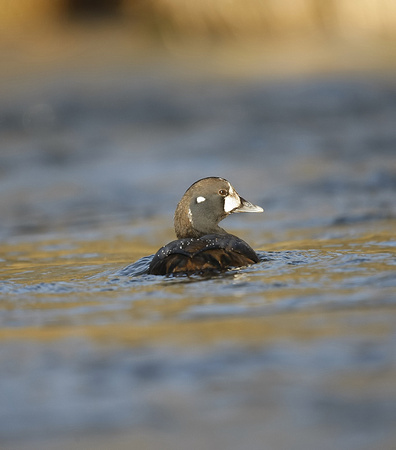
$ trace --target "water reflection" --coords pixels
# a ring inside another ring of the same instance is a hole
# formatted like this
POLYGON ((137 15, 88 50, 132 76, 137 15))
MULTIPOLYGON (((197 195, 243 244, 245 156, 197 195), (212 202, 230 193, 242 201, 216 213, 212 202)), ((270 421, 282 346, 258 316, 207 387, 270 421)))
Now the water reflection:
MULTIPOLYGON (((269 251, 259 251, 260 262, 252 266, 211 277, 191 276, 173 278, 147 275, 146 271, 152 254, 139 257, 139 253, 135 253, 136 262, 118 270, 129 255, 125 250, 128 246, 132 249, 138 245, 133 241, 122 241, 103 243, 95 241, 89 243, 53 241, 44 244, 20 243, 6 246, 8 267, 3 269, 4 280, 0 285, 0 293, 2 301, 2 325, 8 328, 10 319, 12 326, 27 326, 29 322, 26 315, 20 314, 22 322, 18 325, 17 311, 37 310, 40 325, 61 323, 72 324, 84 317, 83 323, 95 323, 100 316, 101 323, 113 323, 120 310, 126 310, 121 322, 145 320, 155 312, 153 322, 169 319, 206 314, 209 318, 212 310, 214 316, 242 314, 250 315, 319 307, 346 307, 366 305, 369 298, 374 306, 392 302, 392 293, 396 285, 395 271, 396 257, 392 232, 384 229, 375 235, 358 236, 353 240, 347 238, 318 241, 299 240, 272 244, 269 251), (301 248, 301 250, 286 250, 287 246, 301 248), (93 251, 101 246, 99 254, 93 251)), ((147 253, 151 253, 152 248, 147 248, 147 253)))
MULTIPOLYGON (((104 434, 97 448, 105 448, 112 442, 116 447, 124 439, 131 445, 138 445, 136 433, 144 440, 151 436, 153 448, 160 448, 158 427, 166 427, 170 445, 179 445, 179 427, 195 426, 211 410, 215 416, 201 426, 207 431, 215 426, 223 442, 228 442, 228 429, 236 427, 243 433, 248 424, 256 431, 243 439, 255 448, 259 429, 264 427, 266 438, 272 434, 261 414, 298 432, 295 413, 305 421, 304 428, 317 435, 317 444, 330 428, 337 428, 341 441, 353 437, 379 443, 383 434, 393 439, 396 416, 394 382, 396 371, 395 344, 396 252, 394 242, 394 221, 376 221, 374 234, 370 223, 355 229, 352 238, 350 226, 288 230, 289 240, 263 245, 258 265, 209 278, 195 277, 173 278, 142 274, 159 242, 150 246, 135 238, 128 238, 129 226, 111 236, 105 229, 103 239, 65 236, 50 240, 17 239, 0 247, 4 260, 0 285, 0 358, 3 367, 0 394, 2 398, 0 434, 13 446, 14 438, 38 439, 40 448, 52 448, 51 436, 57 439, 70 433, 95 434, 100 430, 122 430, 116 439, 114 434, 104 434), (315 236, 327 234, 342 236, 317 240, 315 236), (135 271, 122 271, 130 261, 135 271)), ((61 439, 58 445, 73 448, 84 448, 61 439)), ((198 437, 199 448, 208 445, 204 437, 198 437)), ((310 445, 306 438, 300 437, 300 445, 310 445)), ((291 445, 291 435, 287 433, 284 440, 291 445)), ((255 232, 260 240, 260 228, 255 232)))

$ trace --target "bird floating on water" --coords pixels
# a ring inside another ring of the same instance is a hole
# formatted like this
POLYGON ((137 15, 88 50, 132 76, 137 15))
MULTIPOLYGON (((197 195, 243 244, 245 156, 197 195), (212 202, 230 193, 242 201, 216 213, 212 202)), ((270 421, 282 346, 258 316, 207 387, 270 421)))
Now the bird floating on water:
POLYGON ((178 204, 174 216, 174 225, 177 239, 160 248, 153 258, 149 266, 148 273, 153 275, 208 273, 225 271, 229 269, 247 266, 258 262, 259 258, 253 249, 244 241, 236 236, 228 233, 217 224, 231 213, 250 212, 263 212, 262 208, 253 204, 241 197, 227 180, 219 177, 208 177, 199 180, 189 187, 178 204))

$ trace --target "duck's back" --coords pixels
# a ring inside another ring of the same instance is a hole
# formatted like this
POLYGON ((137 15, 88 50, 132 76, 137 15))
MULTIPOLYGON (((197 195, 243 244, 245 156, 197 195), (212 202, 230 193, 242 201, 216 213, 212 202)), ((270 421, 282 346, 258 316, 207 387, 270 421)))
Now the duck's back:
POLYGON ((242 267, 258 262, 258 258, 255 252, 248 244, 238 237, 228 234, 221 235, 214 234, 203 236, 199 238, 186 238, 173 241, 160 249, 154 256, 150 264, 149 273, 154 275, 177 274, 186 274, 212 272, 220 272, 231 268, 242 267))

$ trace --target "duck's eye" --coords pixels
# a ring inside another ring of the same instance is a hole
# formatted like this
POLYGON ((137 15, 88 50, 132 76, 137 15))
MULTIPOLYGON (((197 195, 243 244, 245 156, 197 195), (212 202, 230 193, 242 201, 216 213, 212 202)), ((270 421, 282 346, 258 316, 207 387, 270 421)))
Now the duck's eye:
POLYGON ((220 193, 218 194, 224 197, 227 195, 227 191, 224 189, 220 189, 218 193, 220 193))

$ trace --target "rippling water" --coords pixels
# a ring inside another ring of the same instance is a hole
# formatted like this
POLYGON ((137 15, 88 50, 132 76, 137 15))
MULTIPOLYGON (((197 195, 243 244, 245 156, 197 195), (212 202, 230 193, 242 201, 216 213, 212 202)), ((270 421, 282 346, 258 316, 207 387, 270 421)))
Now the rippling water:
POLYGON ((388 80, 308 79, 297 82, 189 80, 135 77, 82 83, 76 79, 58 80, 56 85, 40 86, 28 99, 16 96, 0 106, 2 142, 0 179, 2 220, 0 227, 0 378, 0 434, 5 448, 154 448, 393 449, 396 442, 396 131, 396 87, 388 80), (172 213, 185 189, 198 178, 213 175, 228 178, 242 196, 264 207, 265 214, 232 216, 223 222, 224 228, 242 237, 258 251, 260 262, 250 267, 208 278, 196 277, 170 278, 145 274, 151 254, 173 238, 172 213))

